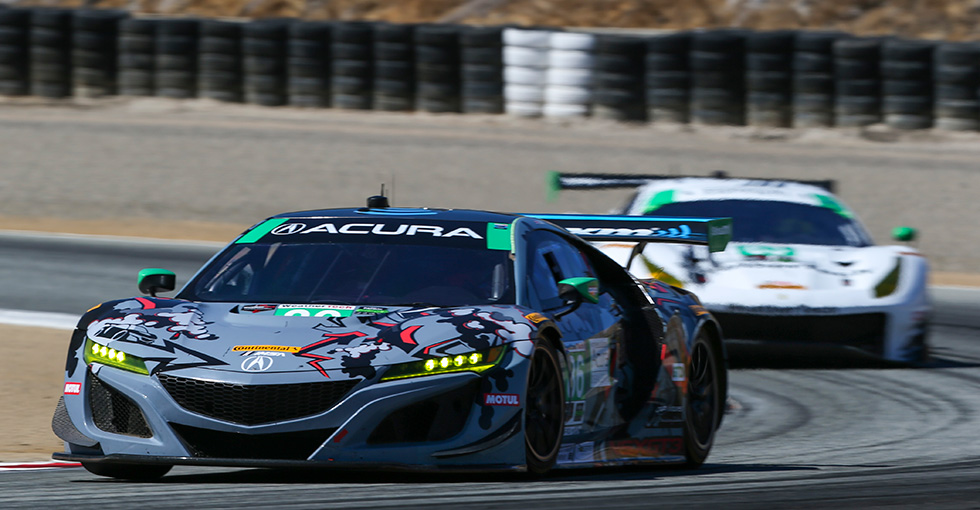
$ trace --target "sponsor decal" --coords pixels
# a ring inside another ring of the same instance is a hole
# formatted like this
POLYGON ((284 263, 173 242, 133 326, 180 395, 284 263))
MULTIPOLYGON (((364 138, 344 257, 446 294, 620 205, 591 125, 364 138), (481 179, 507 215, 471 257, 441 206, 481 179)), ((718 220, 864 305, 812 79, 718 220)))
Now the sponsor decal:
POLYGON ((249 356, 242 362, 241 366, 242 370, 249 372, 263 372, 272 367, 274 361, 272 357, 266 356, 258 355, 256 356, 249 356))
POLYGON ((319 233, 347 235, 372 235, 405 236, 428 235, 434 237, 448 238, 453 237, 467 237, 480 240, 485 239, 468 227, 459 227, 451 230, 439 225, 375 223, 348 223, 344 224, 324 223, 315 226, 309 227, 304 223, 294 222, 280 225, 272 230, 271 234, 280 236, 297 235, 304 235, 314 233, 319 233))
POLYGON ((246 351, 241 354, 241 356, 248 356, 259 355, 277 357, 284 357, 287 355, 283 352, 258 351, 246 351))
POLYGON ((676 382, 685 381, 686 379, 686 374, 685 367, 683 363, 674 363, 672 366, 672 373, 671 377, 672 381, 676 382))
POLYGON ((275 316, 323 317, 348 317, 352 315, 357 307, 350 305, 311 305, 289 304, 277 305, 275 316))
POLYGON ((579 401, 575 402, 568 402, 565 408, 565 421, 566 425, 578 425, 582 423, 584 419, 586 403, 583 401, 579 401))
POLYGON ((536 312, 528 314, 524 317, 536 324, 547 320, 547 318, 541 314, 536 312))
POLYGON ((792 247, 786 246, 770 246, 749 244, 751 245, 740 245, 738 248, 739 252, 746 258, 754 260, 770 260, 784 262, 789 262, 794 261, 795 251, 792 247))
POLYGON ((791 307, 765 306, 754 306, 736 305, 720 306, 720 310, 738 313, 765 315, 836 315, 840 313, 840 309, 836 307, 810 307, 801 305, 791 307))
POLYGON ((381 308, 359 307, 353 312, 356 314, 367 314, 371 315, 378 314, 385 314, 390 311, 387 309, 381 308))
POLYGON ((803 285, 789 282, 774 281, 770 281, 758 285, 758 288, 763 289, 794 289, 805 290, 807 287, 803 285))
POLYGON ((724 236, 731 235, 732 231, 732 226, 729 222, 729 224, 718 226, 713 225, 709 225, 709 235, 714 236, 724 236))
POLYGON ((646 457, 654 458, 669 455, 684 455, 683 439, 679 438, 633 438, 627 439, 610 441, 606 444, 613 457, 625 457, 629 458, 646 457))
POLYGON ((600 387, 606 387, 611 385, 609 374, 610 354, 608 338, 594 338, 589 340, 589 344, 591 353, 591 382, 590 386, 593 388, 600 387))
POLYGON ((488 393, 484 395, 484 404, 492 406, 520 406, 520 399, 518 394, 498 394, 488 393))
POLYGON ((249 305, 241 306, 240 310, 244 312, 256 313, 273 310, 277 309, 277 305, 265 304, 253 304, 249 305))
POLYGON ((234 346, 231 350, 235 352, 248 351, 256 352, 259 351, 282 352, 286 352, 295 353, 300 351, 300 347, 290 346, 262 345, 242 345, 238 346, 234 346))
POLYGON ((566 444, 561 446, 556 463, 562 464, 583 463, 593 462, 595 459, 595 447, 593 441, 574 444, 566 444))
POLYGON ((81 392, 81 383, 73 382, 66 382, 64 388, 64 395, 79 395, 81 392))
POLYGON ((651 228, 613 228, 591 227, 567 227, 568 231, 577 236, 584 237, 620 237, 624 238, 635 237, 647 238, 652 237, 680 238, 684 239, 698 237, 692 234, 692 230, 690 226, 683 224, 675 228, 663 229, 655 227, 651 228))

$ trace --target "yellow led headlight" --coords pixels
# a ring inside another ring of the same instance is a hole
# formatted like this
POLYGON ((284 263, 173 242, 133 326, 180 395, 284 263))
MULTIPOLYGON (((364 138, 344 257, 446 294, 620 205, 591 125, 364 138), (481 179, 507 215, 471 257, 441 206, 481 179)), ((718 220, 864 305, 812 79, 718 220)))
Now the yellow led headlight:
POLYGON ((888 296, 895 292, 898 286, 901 273, 902 260, 900 257, 896 259, 895 267, 874 287, 875 297, 880 298, 888 296))
POLYGON ((95 362, 106 365, 146 375, 148 375, 148 371, 143 360, 137 357, 127 354, 122 351, 116 350, 95 342, 90 339, 86 339, 84 360, 87 365, 95 362))
POLYGON ((506 346, 499 346, 487 350, 464 354, 431 358, 426 360, 400 364, 391 366, 382 378, 384 381, 447 373, 468 371, 480 373, 495 366, 502 360, 506 346))

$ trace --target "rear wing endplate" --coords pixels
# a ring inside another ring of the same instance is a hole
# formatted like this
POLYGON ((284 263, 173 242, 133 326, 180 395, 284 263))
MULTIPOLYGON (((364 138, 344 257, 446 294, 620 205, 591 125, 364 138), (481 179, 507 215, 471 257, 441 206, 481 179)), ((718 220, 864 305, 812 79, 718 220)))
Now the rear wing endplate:
POLYGON ((564 228, 574 235, 589 241, 652 242, 701 245, 708 246, 711 252, 723 251, 732 237, 732 218, 691 218, 644 216, 555 214, 523 214, 527 216, 548 221, 564 228))

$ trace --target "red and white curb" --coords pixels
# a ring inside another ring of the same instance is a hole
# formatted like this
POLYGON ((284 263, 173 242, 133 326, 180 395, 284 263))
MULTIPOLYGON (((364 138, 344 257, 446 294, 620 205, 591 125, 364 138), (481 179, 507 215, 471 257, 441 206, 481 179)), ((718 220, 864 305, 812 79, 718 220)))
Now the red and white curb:
POLYGON ((27 470, 56 469, 54 468, 76 468, 81 467, 81 463, 69 462, 45 461, 47 462, 34 462, 12 463, 0 463, 0 471, 27 470))

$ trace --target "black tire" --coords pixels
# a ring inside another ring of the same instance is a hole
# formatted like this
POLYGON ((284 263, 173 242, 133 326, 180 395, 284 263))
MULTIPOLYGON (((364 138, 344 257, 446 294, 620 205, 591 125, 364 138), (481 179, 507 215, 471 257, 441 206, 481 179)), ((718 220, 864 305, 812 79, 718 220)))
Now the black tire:
POLYGON ((142 481, 153 480, 162 477, 171 470, 172 466, 168 465, 143 465, 111 463, 101 463, 83 462, 82 464, 85 469, 91 473, 100 476, 129 480, 138 480, 142 481))
POLYGON ((687 395, 685 405, 685 428, 684 441, 688 467, 695 468, 702 465, 710 452, 716 432, 724 412, 724 397, 722 389, 722 362, 718 351, 706 332, 702 331, 698 335, 690 351, 690 358, 687 370, 687 395))
POLYGON ((525 415, 524 432, 527 470, 532 473, 540 475, 548 471, 554 466, 560 449, 564 426, 564 387, 556 350, 545 340, 539 338, 532 352, 529 363, 528 376, 524 399, 525 415))

